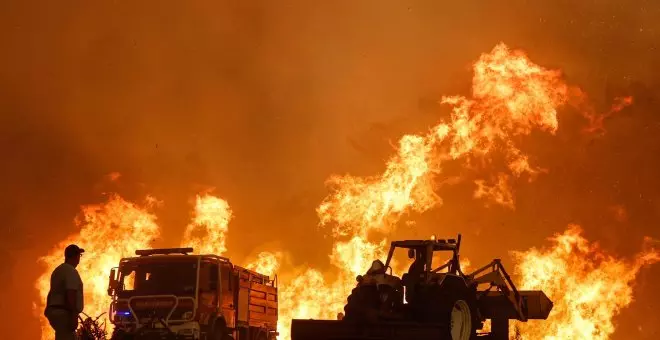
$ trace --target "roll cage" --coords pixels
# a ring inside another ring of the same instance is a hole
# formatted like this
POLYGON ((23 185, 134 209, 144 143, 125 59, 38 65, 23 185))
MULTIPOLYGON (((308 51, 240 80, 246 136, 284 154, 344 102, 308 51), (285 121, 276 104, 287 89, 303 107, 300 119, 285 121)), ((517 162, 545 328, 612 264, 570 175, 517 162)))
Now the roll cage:
POLYGON ((423 254, 426 266, 425 267, 424 277, 425 281, 430 280, 431 273, 436 273, 446 268, 449 270, 446 272, 456 275, 465 276, 460 268, 459 255, 461 240, 461 236, 459 233, 457 239, 437 239, 433 238, 430 240, 409 240, 395 241, 391 242, 391 246, 386 260, 385 267, 391 269, 390 265, 395 249, 400 248, 414 250, 416 254, 423 254), (435 269, 429 270, 432 266, 433 252, 448 251, 452 252, 452 256, 450 260, 435 269))

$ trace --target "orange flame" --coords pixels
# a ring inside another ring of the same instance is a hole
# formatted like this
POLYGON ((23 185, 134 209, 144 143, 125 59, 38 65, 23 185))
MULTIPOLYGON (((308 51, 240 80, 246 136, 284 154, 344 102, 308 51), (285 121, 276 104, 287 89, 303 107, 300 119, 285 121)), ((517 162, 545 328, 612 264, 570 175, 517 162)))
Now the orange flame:
POLYGON ((333 319, 337 319, 337 313, 343 311, 343 307, 346 297, 342 279, 334 282, 328 282, 322 273, 313 269, 306 269, 295 273, 294 279, 289 280, 284 284, 280 285, 278 292, 279 296, 279 315, 278 330, 280 334, 278 338, 282 340, 286 340, 290 339, 291 319, 308 319, 312 318, 333 319))
MULTIPOLYGON (((278 283, 278 330, 280 339, 289 339, 290 335, 289 331, 290 327, 290 321, 294 314, 293 301, 305 299, 305 295, 297 296, 294 294, 298 292, 304 293, 303 287, 296 288, 297 279, 285 284, 278 283)), ((259 253, 256 259, 246 265, 247 268, 266 275, 272 276, 276 274, 281 265, 283 254, 280 252, 269 252, 265 251, 259 253)))
POLYGON ((508 176, 505 174, 498 174, 496 183, 490 184, 483 180, 476 180, 477 189, 474 193, 474 198, 485 198, 489 201, 493 201, 503 206, 513 209, 515 207, 513 195, 508 188, 508 176))
POLYGON ((525 252, 514 252, 518 262, 516 270, 521 276, 521 289, 541 289, 554 301, 554 306, 548 321, 521 323, 519 325, 523 339, 592 339, 601 340, 608 339, 614 331, 613 317, 632 302, 633 281, 643 266, 660 261, 660 253, 652 249, 640 253, 631 261, 625 261, 608 254, 595 243, 591 243, 581 235, 582 231, 578 225, 571 225, 564 233, 555 235, 551 240, 553 247, 546 249, 531 249, 525 252))
POLYGON ((583 107, 582 111, 584 116, 588 121, 588 126, 583 130, 587 133, 592 134, 603 134, 605 131, 604 123, 605 119, 609 118, 616 113, 633 104, 633 97, 629 96, 616 98, 609 111, 603 114, 596 114, 593 109, 587 105, 584 105, 582 102, 586 96, 581 94, 579 90, 574 91, 579 94, 580 101, 576 104, 583 107))
POLYGON ((196 196, 196 201, 193 219, 191 223, 186 227, 183 237, 182 246, 187 247, 193 247, 196 253, 222 255, 226 250, 226 234, 228 230, 228 224, 232 217, 232 212, 227 202, 220 198, 207 194, 196 196))
POLYGON ((249 263, 246 268, 268 276, 274 276, 277 272, 280 266, 280 260, 282 257, 282 252, 277 252, 273 253, 264 251, 259 253, 254 261, 249 263))
MULTIPOLYGON (((156 217, 143 208, 124 200, 116 195, 111 195, 106 203, 98 205, 91 205, 82 207, 82 215, 75 222, 80 229, 78 233, 70 236, 52 249, 49 255, 41 258, 40 262, 46 265, 46 269, 36 282, 36 287, 41 295, 37 307, 41 316, 50 286, 50 274, 57 266, 63 262, 63 250, 69 243, 75 243, 86 250, 77 269, 80 274, 85 286, 85 313, 93 317, 108 311, 110 299, 107 295, 108 274, 111 268, 115 267, 122 257, 130 256, 137 249, 150 247, 153 240, 159 236, 159 229, 155 221, 156 217)), ((54 334, 45 317, 41 317, 42 340, 52 339, 54 334)), ((150 207, 155 200, 149 197, 146 209, 150 207)))
MULTIPOLYGON (((388 232, 403 213, 408 211, 423 212, 440 202, 434 191, 434 177, 442 170, 441 163, 450 159, 485 157, 498 146, 508 160, 510 171, 515 175, 537 172, 522 151, 513 144, 512 136, 531 133, 534 127, 554 133, 558 129, 557 108, 568 101, 568 88, 561 80, 559 72, 545 69, 532 63, 522 52, 509 50, 504 44, 499 44, 491 52, 482 56, 475 64, 471 99, 460 96, 444 97, 441 102, 452 106, 450 122, 442 122, 434 127, 425 135, 408 135, 401 138, 396 155, 388 161, 385 172, 380 176, 362 178, 350 176, 332 176, 327 183, 335 191, 324 200, 317 210, 322 225, 332 224, 335 237, 356 235, 365 236, 371 230, 388 232)), ((498 179, 497 190, 500 203, 511 206, 512 201, 505 192, 507 175, 503 173, 498 179)), ((493 190, 485 190, 482 182, 477 192, 480 198, 493 190)))

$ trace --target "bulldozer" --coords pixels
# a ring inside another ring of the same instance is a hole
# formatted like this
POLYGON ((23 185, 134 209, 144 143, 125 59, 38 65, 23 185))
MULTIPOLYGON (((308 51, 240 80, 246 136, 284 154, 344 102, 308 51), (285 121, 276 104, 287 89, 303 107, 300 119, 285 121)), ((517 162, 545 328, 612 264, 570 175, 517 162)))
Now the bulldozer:
POLYGON ((465 340, 486 339, 501 340, 509 338, 509 320, 527 321, 533 319, 547 319, 554 303, 541 291, 519 291, 504 268, 499 258, 469 274, 464 273, 461 268, 459 252, 461 243, 461 235, 454 239, 405 240, 392 242, 385 262, 374 260, 366 274, 356 276, 357 284, 347 299, 343 314, 338 314, 338 320, 310 320, 292 319, 291 340, 393 340, 397 339, 416 340, 465 340), (400 277, 392 274, 392 259, 396 249, 406 249, 412 262, 407 272, 400 277), (450 259, 434 268, 433 257, 438 252, 450 252, 450 259), (483 330, 486 319, 490 321, 490 330, 483 330))

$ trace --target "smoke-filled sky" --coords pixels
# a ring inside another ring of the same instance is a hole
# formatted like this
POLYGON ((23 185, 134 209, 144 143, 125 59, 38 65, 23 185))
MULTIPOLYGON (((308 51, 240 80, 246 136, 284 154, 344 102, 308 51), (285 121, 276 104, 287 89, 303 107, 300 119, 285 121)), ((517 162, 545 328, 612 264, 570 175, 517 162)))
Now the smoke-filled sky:
MULTIPOLYGON (((399 237, 464 234, 464 254, 481 262, 544 243, 544 239, 572 222, 582 224, 591 240, 599 240, 605 248, 624 257, 640 250, 643 235, 660 239, 660 118, 657 111, 660 104, 660 3, 653 1, 440 1, 436 0, 344 1, 16 1, 0 1, 0 194, 0 276, 0 334, 20 327, 15 338, 36 339, 39 322, 32 316, 33 282, 42 270, 34 261, 76 228, 73 221, 81 205, 104 201, 103 192, 114 191, 136 201, 151 193, 165 203, 156 213, 164 230, 162 245, 176 245, 189 217, 192 197, 200 190, 215 186, 214 193, 228 200, 235 214, 229 233, 229 255, 239 260, 265 247, 290 251, 295 263, 327 267, 331 244, 326 231, 318 229, 315 208, 328 192, 323 183, 332 174, 378 175, 392 151, 392 144, 403 134, 423 131, 449 112, 435 103, 443 94, 468 94, 471 63, 501 41, 528 52, 534 63, 562 70, 568 82, 585 90, 598 110, 606 111, 616 96, 633 95, 635 104, 605 121, 605 136, 583 133, 586 122, 569 110, 560 113, 560 127, 556 136, 537 134, 525 143, 533 161, 549 171, 530 183, 516 183, 516 211, 474 201, 469 183, 441 188, 444 205, 421 216, 411 216, 418 226, 400 229, 399 237), (111 171, 123 174, 117 184, 103 180, 111 171), (304 244, 289 235, 306 235, 304 244)), ((653 322, 660 268, 643 271, 636 287, 636 302, 619 317, 616 339, 652 339, 660 335, 660 326, 653 322)))

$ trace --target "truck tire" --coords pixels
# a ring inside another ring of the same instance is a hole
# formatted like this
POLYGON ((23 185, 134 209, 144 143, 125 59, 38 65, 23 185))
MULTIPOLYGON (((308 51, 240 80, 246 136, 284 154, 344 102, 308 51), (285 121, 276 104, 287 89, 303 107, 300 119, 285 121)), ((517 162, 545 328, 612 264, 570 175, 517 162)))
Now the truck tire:
POLYGON ((234 340, 233 336, 229 335, 229 333, 224 325, 216 327, 215 327, 212 334, 210 338, 210 340, 234 340))
POLYGON ((438 317, 438 319, 432 321, 438 322, 444 325, 443 330, 447 339, 458 340, 468 340, 476 338, 476 332, 479 325, 479 320, 476 301, 476 292, 469 288, 461 277, 450 275, 446 275, 437 287, 431 287, 430 293, 430 297, 427 301, 431 304, 426 310, 427 315, 433 317, 438 317))
POLYGON ((257 334, 256 339, 257 340, 267 340, 267 333, 265 331, 261 331, 257 334))
POLYGON ((344 308, 345 313, 344 320, 351 322, 361 323, 364 322, 373 322, 377 321, 378 312, 380 308, 380 300, 378 291, 376 285, 366 285, 364 286, 358 286, 352 290, 351 294, 347 297, 347 303, 344 308))
POLYGON ((118 329, 114 329, 111 335, 110 340, 132 340, 133 337, 125 332, 125 331, 118 329))

